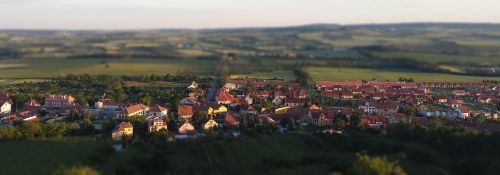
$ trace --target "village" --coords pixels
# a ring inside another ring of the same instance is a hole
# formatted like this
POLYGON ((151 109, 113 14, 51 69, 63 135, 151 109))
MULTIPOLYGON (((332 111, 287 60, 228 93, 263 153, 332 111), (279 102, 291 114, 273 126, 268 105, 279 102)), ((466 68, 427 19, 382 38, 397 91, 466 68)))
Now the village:
MULTIPOLYGON (((171 139, 187 139, 202 138, 215 132, 226 136, 237 137, 251 125, 260 127, 271 132, 310 134, 342 134, 346 130, 353 127, 383 131, 389 124, 402 122, 425 124, 437 120, 453 125, 459 125, 484 130, 479 123, 489 120, 496 120, 499 116, 497 105, 499 101, 498 95, 500 91, 496 85, 490 82, 468 83, 449 83, 445 82, 419 83, 400 81, 365 81, 361 80, 343 81, 318 81, 310 87, 300 83, 271 79, 237 78, 239 79, 227 79, 216 91, 214 100, 208 100, 208 89, 201 89, 195 81, 184 88, 185 97, 179 100, 178 104, 153 104, 149 105, 138 103, 116 102, 106 98, 105 94, 92 106, 77 104, 75 98, 70 95, 51 95, 45 98, 43 104, 31 98, 20 111, 11 112, 12 107, 11 96, 5 92, 0 99, 1 125, 11 125, 20 122, 65 122, 67 118, 76 115, 90 117, 95 130, 102 131, 104 121, 113 121, 114 125, 111 135, 105 136, 117 142, 134 138, 137 132, 152 133, 168 133, 171 139), (129 119, 133 117, 139 117, 147 122, 147 127, 136 127, 129 119)), ((494 127, 487 129, 498 130, 494 127)))

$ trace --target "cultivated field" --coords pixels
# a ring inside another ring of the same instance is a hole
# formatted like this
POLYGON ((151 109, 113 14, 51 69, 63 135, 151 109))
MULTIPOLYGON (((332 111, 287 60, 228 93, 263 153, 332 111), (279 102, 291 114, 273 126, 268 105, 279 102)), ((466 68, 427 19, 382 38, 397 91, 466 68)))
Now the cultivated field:
POLYGON ((435 82, 439 81, 446 82, 476 82, 484 80, 496 80, 500 81, 500 77, 488 77, 466 76, 454 75, 450 74, 417 72, 406 70, 383 70, 360 68, 333 68, 315 67, 305 68, 305 70, 316 80, 359 80, 357 79, 366 80, 370 80, 374 78, 378 80, 397 80, 401 77, 408 78, 413 78, 417 82, 435 82))
POLYGON ((58 76, 64 76, 68 74, 94 74, 123 75, 140 75, 163 74, 211 74, 215 68, 218 62, 216 61, 191 59, 185 58, 187 59, 108 59, 104 62, 100 59, 37 59, 3 60, 0 61, 0 78, 7 79, 43 79, 58 76))

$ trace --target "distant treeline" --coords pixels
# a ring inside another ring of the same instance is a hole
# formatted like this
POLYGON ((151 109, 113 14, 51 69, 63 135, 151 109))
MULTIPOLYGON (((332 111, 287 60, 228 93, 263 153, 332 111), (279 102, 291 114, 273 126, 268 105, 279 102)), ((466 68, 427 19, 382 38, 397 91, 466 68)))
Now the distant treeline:
MULTIPOLYGON (((93 105, 98 99, 105 98, 113 101, 124 102, 139 102, 147 104, 156 103, 169 103, 174 104, 185 96, 184 92, 170 87, 156 86, 126 86, 126 81, 146 82, 164 81, 169 82, 182 83, 188 86, 191 81, 197 81, 201 87, 207 88, 212 79, 208 77, 173 75, 168 74, 164 75, 134 76, 123 76, 119 77, 107 75, 86 75, 68 75, 64 77, 57 77, 50 81, 38 82, 27 82, 19 84, 6 86, 4 90, 13 94, 14 102, 19 108, 27 101, 32 98, 42 101, 46 97, 52 94, 63 94, 75 96, 77 104, 84 105, 93 105)), ((186 88, 182 87, 183 91, 186 88)))

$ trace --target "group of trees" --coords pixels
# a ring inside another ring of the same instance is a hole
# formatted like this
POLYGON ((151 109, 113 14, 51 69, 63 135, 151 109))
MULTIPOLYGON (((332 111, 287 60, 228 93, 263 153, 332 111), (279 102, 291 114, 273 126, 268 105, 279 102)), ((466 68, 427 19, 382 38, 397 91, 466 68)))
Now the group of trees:
POLYGON ((406 173, 397 161, 391 161, 389 160, 385 157, 377 157, 379 156, 372 157, 365 155, 358 154, 356 160, 351 166, 348 170, 346 174, 353 175, 406 175, 406 173))
POLYGON ((309 87, 314 84, 313 79, 309 74, 309 73, 299 68, 293 70, 294 73, 297 77, 297 81, 302 85, 308 87, 309 87))
POLYGON ((32 98, 42 102, 48 96, 52 94, 62 94, 71 95, 76 98, 76 102, 82 106, 91 105, 103 97, 114 101, 143 103, 147 105, 155 103, 169 103, 174 104, 185 96, 184 87, 160 87, 154 86, 150 87, 136 86, 125 86, 125 81, 137 81, 141 82, 160 81, 170 81, 188 84, 192 81, 197 81, 201 88, 205 88, 209 86, 211 78, 202 78, 195 76, 174 76, 169 74, 165 75, 137 76, 127 76, 117 77, 106 75, 68 75, 65 77, 59 77, 55 78, 51 81, 39 82, 27 82, 15 85, 8 86, 7 91, 11 92, 15 109, 21 109, 26 101, 32 98))
POLYGON ((54 123, 48 124, 33 122, 23 122, 17 125, 8 125, 0 127, 0 140, 26 139, 41 138, 61 137, 66 136, 70 134, 74 131, 78 130, 78 126, 74 124, 68 123, 54 123))
MULTIPOLYGON (((497 174, 500 169, 498 165, 500 165, 500 151, 497 150, 500 145, 500 134, 496 133, 483 132, 459 127, 446 127, 436 124, 426 126, 415 124, 401 123, 397 124, 389 125, 387 131, 388 136, 395 139, 425 145, 442 153, 449 157, 451 162, 449 165, 442 165, 453 171, 452 174, 497 174)), ((440 165, 444 163, 431 158, 433 155, 428 153, 426 154, 421 152, 413 155, 419 159, 427 163, 440 165)))

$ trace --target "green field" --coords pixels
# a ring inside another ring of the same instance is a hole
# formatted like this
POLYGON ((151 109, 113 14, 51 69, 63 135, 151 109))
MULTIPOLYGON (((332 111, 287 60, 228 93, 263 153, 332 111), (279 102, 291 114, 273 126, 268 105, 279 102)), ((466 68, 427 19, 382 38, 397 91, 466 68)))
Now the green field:
POLYGON ((217 61, 205 60, 189 59, 108 59, 106 60, 109 67, 102 63, 100 59, 32 59, 0 60, 0 78, 5 79, 40 79, 49 78, 57 76, 64 76, 68 74, 96 74, 121 75, 140 75, 163 74, 171 73, 172 74, 211 74, 215 68, 218 62, 217 61))
POLYGON ((314 80, 359 80, 357 79, 366 80, 370 80, 374 78, 378 80, 397 80, 401 77, 409 78, 413 78, 417 82, 435 82, 439 81, 448 82, 476 82, 484 80, 496 80, 500 81, 500 77, 488 77, 466 76, 454 75, 450 74, 434 73, 429 73, 417 72, 406 70, 383 70, 363 68, 336 68, 314 67, 304 68, 311 76, 314 80))
POLYGON ((100 142, 94 140, 76 139, 65 139, 67 140, 41 141, 43 140, 25 141, 16 141, 0 142, 0 174, 8 175, 51 174, 58 169, 62 167, 68 167, 76 165, 84 165, 90 163, 90 158, 103 144, 100 142))
POLYGON ((465 64, 470 63, 477 64, 485 66, 500 65, 500 57, 498 56, 493 57, 481 56, 454 55, 440 54, 423 53, 413 52, 374 52, 374 54, 382 58, 391 59, 405 58, 423 62, 435 64, 438 63, 455 63, 453 62, 465 64))
POLYGON ((232 75, 229 77, 234 78, 251 78, 270 79, 275 79, 273 78, 283 79, 286 81, 293 81, 297 78, 292 71, 272 71, 268 72, 259 72, 248 74, 238 74, 232 75))

